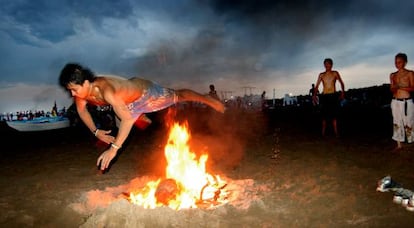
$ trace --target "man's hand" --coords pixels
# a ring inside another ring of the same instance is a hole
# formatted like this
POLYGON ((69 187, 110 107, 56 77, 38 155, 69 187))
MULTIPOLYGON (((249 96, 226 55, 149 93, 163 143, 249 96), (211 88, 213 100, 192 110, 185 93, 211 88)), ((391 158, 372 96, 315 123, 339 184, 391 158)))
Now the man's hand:
POLYGON ((99 168, 102 170, 104 170, 108 168, 111 161, 116 155, 117 154, 117 150, 111 147, 110 148, 102 153, 99 157, 97 161, 97 166, 101 165, 100 166, 99 168))
POLYGON ((96 135, 97 138, 102 141, 108 144, 113 143, 115 139, 115 137, 111 135, 110 136, 111 130, 103 130, 99 129, 96 135))

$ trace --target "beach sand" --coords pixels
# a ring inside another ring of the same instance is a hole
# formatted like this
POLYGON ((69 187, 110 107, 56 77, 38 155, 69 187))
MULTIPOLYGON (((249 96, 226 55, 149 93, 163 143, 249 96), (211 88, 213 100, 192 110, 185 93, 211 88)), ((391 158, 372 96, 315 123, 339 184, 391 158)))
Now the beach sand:
POLYGON ((343 110, 339 122, 341 137, 336 139, 329 131, 326 137, 320 137, 318 114, 307 108, 281 108, 267 112, 228 110, 224 115, 203 109, 179 111, 177 119, 188 120, 192 136, 191 147, 196 151, 204 150, 209 152, 208 172, 225 176, 236 195, 230 203, 210 209, 188 209, 176 211, 168 208, 144 209, 118 196, 135 182, 143 183, 155 177, 163 176, 166 164, 163 153, 168 130, 163 124, 164 112, 149 115, 154 121, 146 130, 134 129, 109 171, 103 173, 96 168, 96 160, 106 146, 100 143, 82 126, 44 132, 21 133, 1 124, 2 146, 0 164, 0 227, 353 227, 411 227, 414 222, 414 214, 392 201, 393 193, 376 191, 377 181, 389 174, 406 188, 414 189, 414 174, 412 170, 414 147, 410 144, 398 153, 391 152, 395 145, 391 138, 390 111, 385 108, 359 108, 343 110))

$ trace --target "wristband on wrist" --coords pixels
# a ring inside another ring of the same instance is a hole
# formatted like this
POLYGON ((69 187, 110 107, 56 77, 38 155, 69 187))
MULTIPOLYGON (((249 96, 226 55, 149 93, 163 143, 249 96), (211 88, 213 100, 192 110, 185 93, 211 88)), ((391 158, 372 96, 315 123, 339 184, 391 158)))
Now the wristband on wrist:
POLYGON ((93 132, 94 136, 97 136, 99 129, 97 129, 93 132))
POLYGON ((122 147, 120 146, 119 146, 113 143, 111 143, 111 147, 112 147, 118 150, 122 147))

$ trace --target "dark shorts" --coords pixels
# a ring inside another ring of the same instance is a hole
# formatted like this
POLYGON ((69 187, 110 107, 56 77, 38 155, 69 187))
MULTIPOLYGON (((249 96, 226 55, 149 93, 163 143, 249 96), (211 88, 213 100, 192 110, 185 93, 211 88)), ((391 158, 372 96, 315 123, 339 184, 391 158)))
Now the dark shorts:
POLYGON ((339 94, 335 93, 331 93, 333 94, 321 94, 319 97, 320 106, 321 110, 321 114, 323 119, 333 119, 337 118, 339 110, 339 94))

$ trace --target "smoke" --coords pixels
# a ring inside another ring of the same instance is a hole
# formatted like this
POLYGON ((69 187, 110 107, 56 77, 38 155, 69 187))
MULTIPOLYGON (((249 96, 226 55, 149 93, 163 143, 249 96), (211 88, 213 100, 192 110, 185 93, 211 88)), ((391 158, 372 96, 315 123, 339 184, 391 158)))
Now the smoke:
POLYGON ((238 45, 233 43, 226 33, 218 25, 201 29, 192 39, 186 40, 168 40, 153 44, 152 47, 145 56, 136 60, 135 68, 140 74, 162 82, 166 84, 173 84, 179 87, 198 86, 205 88, 211 83, 217 83, 218 79, 234 80, 234 75, 237 75, 237 79, 253 73, 255 70, 254 66, 260 57, 249 51, 242 51, 238 45))
POLYGON ((198 154, 205 153, 209 155, 207 166, 214 171, 227 173, 232 170, 238 167, 244 158, 246 147, 252 144, 252 139, 261 135, 266 127, 262 121, 257 121, 258 118, 257 113, 246 113, 242 110, 230 110, 223 114, 216 112, 209 108, 197 108, 199 109, 188 110, 182 114, 181 118, 186 119, 189 123, 190 129, 192 133, 192 138, 189 146, 198 154))
POLYGON ((131 150, 143 151, 138 155, 136 155, 139 165, 138 169, 140 173, 145 173, 157 176, 165 176, 165 169, 167 165, 164 153, 164 149, 168 139, 169 128, 166 123, 165 118, 181 124, 187 122, 191 136, 188 144, 191 151, 196 154, 198 158, 203 154, 208 154, 207 167, 207 172, 216 174, 227 173, 240 166, 245 156, 246 148, 256 142, 251 140, 263 134, 267 128, 262 117, 257 117, 258 113, 244 113, 244 110, 236 110, 226 111, 223 115, 208 107, 186 106, 188 107, 177 109, 173 108, 149 115, 153 122, 150 126, 141 133, 136 132, 133 142, 139 141, 139 144, 132 143, 128 143, 131 150), (167 112, 172 109, 176 112, 172 114, 167 112))

